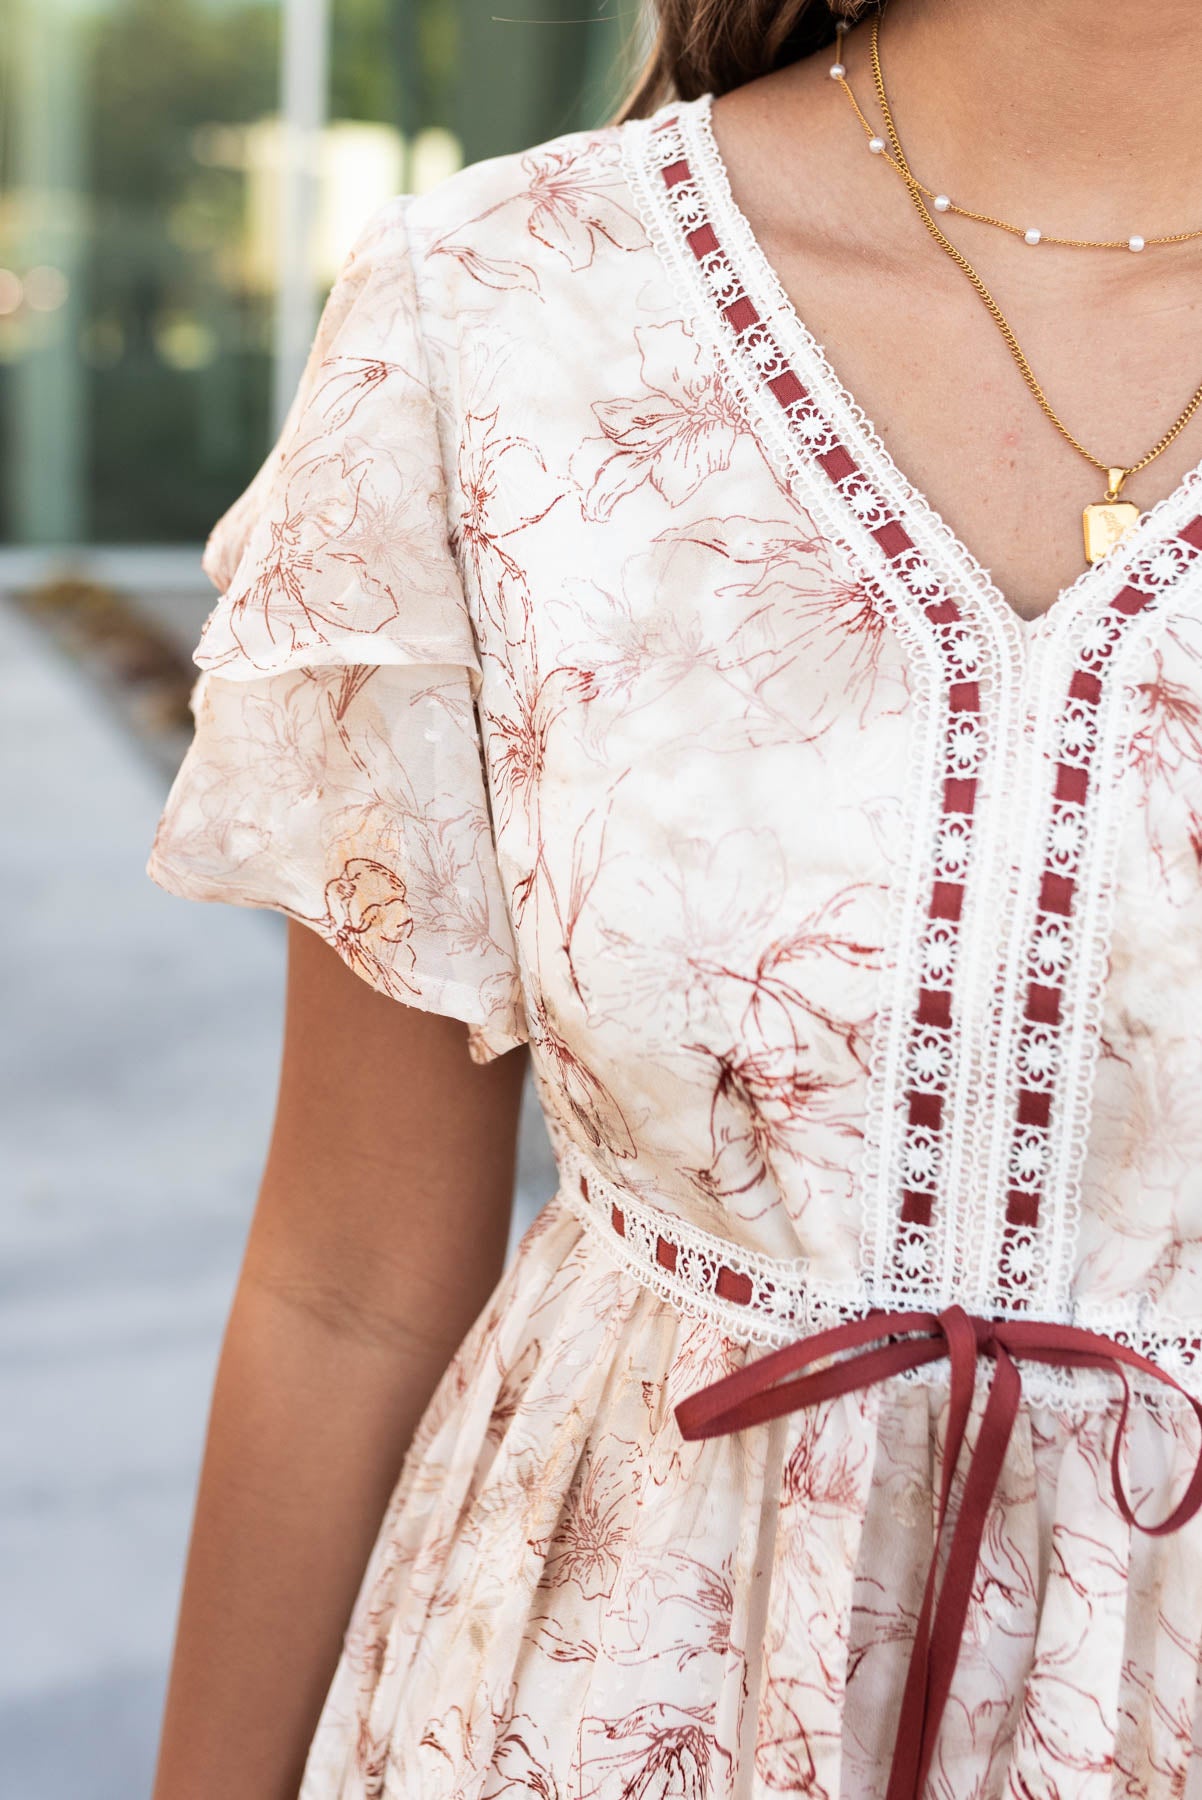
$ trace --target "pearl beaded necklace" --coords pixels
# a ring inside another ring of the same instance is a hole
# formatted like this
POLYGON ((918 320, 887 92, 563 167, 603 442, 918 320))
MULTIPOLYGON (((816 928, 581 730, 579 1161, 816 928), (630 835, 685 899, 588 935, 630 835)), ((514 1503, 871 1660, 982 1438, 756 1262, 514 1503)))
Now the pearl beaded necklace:
MULTIPOLYGON (((867 135, 867 148, 872 154, 885 157, 908 182, 916 186, 930 200, 934 210, 940 213, 952 212, 1004 231, 1021 239, 1031 248, 1043 243, 1076 248, 1101 249, 1124 249, 1131 253, 1140 253, 1149 245, 1177 244, 1202 237, 1202 227, 1176 233, 1149 237, 1136 233, 1124 239, 1099 240, 1064 237, 1045 232, 1034 226, 1024 228, 1002 219, 960 205, 945 192, 937 191, 917 180, 912 171, 903 172, 888 151, 888 144, 874 129, 863 113, 846 79, 847 71, 841 57, 830 65, 829 76, 842 85, 867 135)), ((849 22, 841 19, 836 22, 836 29, 841 39, 850 29, 849 22)))
MULTIPOLYGON (((1141 515, 1138 506, 1120 497, 1127 478, 1147 467, 1173 443, 1202 406, 1202 383, 1197 387, 1172 424, 1141 459, 1125 466, 1110 464, 1095 455, 1072 432, 1053 407, 1001 308, 967 257, 946 237, 926 203, 932 192, 914 176, 904 152, 888 100, 879 53, 880 13, 873 18, 870 42, 876 96, 892 153, 873 132, 846 80, 846 70, 841 60, 832 67, 832 75, 841 83, 869 137, 869 150, 879 147, 906 184, 908 193, 931 236, 969 281, 1002 336, 1022 379, 1046 418, 1081 457, 1108 477, 1104 500, 1086 505, 1083 511, 1084 549, 1090 564, 1101 559, 1135 529, 1141 515)), ((958 207, 946 196, 934 196, 936 211, 958 211, 1019 235, 1019 228, 958 207)), ((1076 247, 1109 248, 1122 245, 1048 237, 1048 241, 1072 244, 1076 247)), ((1044 235, 1033 226, 1020 233, 1028 244, 1039 244, 1044 235)), ((1125 246, 1131 251, 1144 248, 1145 239, 1132 237, 1125 246)), ((1202 235, 1202 230, 1152 242, 1178 241, 1202 235)))

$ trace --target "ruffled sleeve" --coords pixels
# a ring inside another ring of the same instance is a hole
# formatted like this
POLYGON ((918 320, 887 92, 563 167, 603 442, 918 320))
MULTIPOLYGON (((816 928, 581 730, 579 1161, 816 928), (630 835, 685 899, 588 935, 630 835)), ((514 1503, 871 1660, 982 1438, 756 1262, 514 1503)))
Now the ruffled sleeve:
POLYGON ((316 930, 369 984, 393 998, 466 1021, 472 1057, 483 1062, 526 1039, 517 956, 504 900, 485 786, 476 705, 480 672, 475 641, 451 544, 435 401, 427 365, 405 194, 378 212, 352 249, 324 308, 305 370, 279 439, 254 479, 213 528, 202 565, 220 593, 195 652, 194 735, 158 825, 147 869, 160 886, 187 897, 274 908, 316 930))

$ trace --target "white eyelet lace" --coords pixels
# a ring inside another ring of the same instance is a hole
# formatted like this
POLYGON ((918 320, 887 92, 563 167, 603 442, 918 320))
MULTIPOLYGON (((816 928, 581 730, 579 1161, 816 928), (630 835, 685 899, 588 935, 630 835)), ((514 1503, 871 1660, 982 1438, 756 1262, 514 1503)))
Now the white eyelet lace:
MULTIPOLYGON (((772 1307, 790 1307, 789 1321, 832 1320, 864 1306, 938 1308, 955 1299, 976 1312, 1070 1319, 1124 1339, 1185 1380, 1197 1364, 1202 1323, 1161 1319, 1149 1303, 1087 1319, 1075 1305, 1072 1285, 1111 919, 1122 772, 1132 729, 1124 674, 1162 623, 1166 595, 1176 611, 1202 598, 1202 465, 1142 519, 1134 537, 1068 587, 1035 626, 1024 628, 991 579, 902 473, 796 313, 732 196, 704 96, 621 126, 623 167, 650 239, 779 479, 853 570, 906 648, 915 746, 905 796, 908 859, 893 883, 886 945, 889 967, 875 1026, 863 1177, 862 1279, 857 1297, 783 1288, 780 1267, 766 1274, 772 1307)), ((635 1211, 636 1262, 657 1283, 665 1271, 646 1264, 635 1211)), ((1046 1371, 1053 1389, 1076 1392, 1080 1377, 1046 1371)))

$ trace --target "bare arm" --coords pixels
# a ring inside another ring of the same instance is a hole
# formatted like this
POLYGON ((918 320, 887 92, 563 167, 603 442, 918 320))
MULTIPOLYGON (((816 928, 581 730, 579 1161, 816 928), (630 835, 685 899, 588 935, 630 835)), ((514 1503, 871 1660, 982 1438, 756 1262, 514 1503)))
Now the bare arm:
POLYGON ((375 994, 310 930, 290 924, 286 1030, 279 1099, 271 1148, 219 1364, 187 1568, 154 1797, 166 1800, 293 1800, 351 1606, 401 1459, 434 1386, 501 1273, 506 1246, 524 1053, 512 1053, 482 1067, 469 1061, 463 1025, 375 994))

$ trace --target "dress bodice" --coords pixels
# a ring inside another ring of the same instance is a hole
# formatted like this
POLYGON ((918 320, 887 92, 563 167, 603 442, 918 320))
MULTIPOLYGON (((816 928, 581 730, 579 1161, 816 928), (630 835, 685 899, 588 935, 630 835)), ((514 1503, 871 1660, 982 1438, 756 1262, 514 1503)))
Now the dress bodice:
MULTIPOLYGON (((452 508, 482 645, 484 735, 502 873, 510 897, 545 1104, 568 1138, 652 1204, 749 1249, 802 1262, 812 1288, 835 1305, 947 1302, 1136 1329, 1144 1346, 1188 1364, 1202 1319, 1202 1169, 1195 1155, 1201 964, 1202 483, 1191 478, 1036 621, 1025 624, 892 462, 788 303, 730 195, 701 100, 591 144, 575 263, 545 252, 537 226, 558 171, 526 167, 530 257, 503 308, 490 292, 469 359, 449 358, 461 435, 452 508), (541 315, 558 320, 536 365, 523 352, 541 315)), ((461 317, 475 302, 496 199, 487 189, 436 239, 442 312, 461 317)))
MULTIPOLYGON (((1126 1337, 1179 1373, 1191 1373, 1202 1336, 1202 958, 1202 472, 1195 472, 1036 620, 1026 624, 897 467, 789 302, 732 196, 702 99, 480 164, 392 207, 369 240, 368 272, 336 289, 293 421, 264 472, 215 533, 208 563, 225 592, 199 653, 238 768, 204 800, 205 881, 230 854, 230 781, 263 781, 246 760, 249 738, 303 743, 321 725, 323 866, 311 903, 266 869, 254 890, 316 923, 374 981, 471 1019, 483 1056, 527 1037, 553 1136, 655 1217, 787 1266, 815 1317, 878 1305, 944 1305, 1081 1322, 1126 1337)), ((159 858, 201 855, 183 790, 159 858)))

